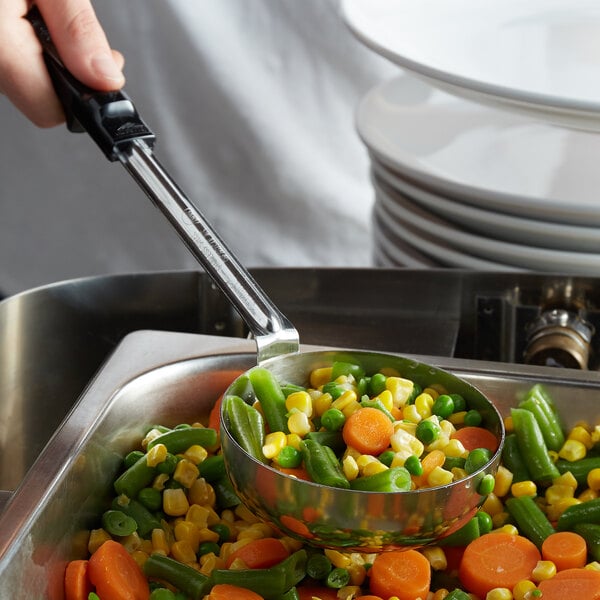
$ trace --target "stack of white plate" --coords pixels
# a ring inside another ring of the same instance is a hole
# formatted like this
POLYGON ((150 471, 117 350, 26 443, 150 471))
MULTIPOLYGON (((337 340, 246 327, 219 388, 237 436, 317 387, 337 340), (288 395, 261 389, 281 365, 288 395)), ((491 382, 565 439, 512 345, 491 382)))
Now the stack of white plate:
POLYGON ((403 67, 400 76, 370 91, 357 109, 357 129, 370 154, 375 198, 373 218, 375 262, 381 266, 395 265, 422 268, 437 266, 491 270, 525 270, 600 275, 600 82, 582 83, 592 62, 600 71, 600 5, 582 0, 505 0, 501 3, 463 0, 343 0, 345 20, 364 43, 403 67), (522 57, 523 65, 505 69, 507 61, 493 61, 497 39, 483 48, 493 26, 499 31, 511 30, 514 45, 524 27, 528 32, 535 61, 522 57), (548 60, 549 49, 543 46, 551 74, 531 75, 532 68, 543 69, 542 49, 536 44, 553 33, 555 61, 548 60), (482 46, 481 56, 465 52, 474 39, 482 46), (582 55, 593 47, 598 49, 580 69, 582 55), (443 32, 445 25, 455 34, 451 41, 444 42, 443 32), (584 45, 577 55, 569 35, 584 45), (562 56, 555 48, 561 43, 571 52, 562 56), (461 8, 474 18, 461 22, 461 8), (594 46, 590 46, 589 36, 596 35, 594 46))

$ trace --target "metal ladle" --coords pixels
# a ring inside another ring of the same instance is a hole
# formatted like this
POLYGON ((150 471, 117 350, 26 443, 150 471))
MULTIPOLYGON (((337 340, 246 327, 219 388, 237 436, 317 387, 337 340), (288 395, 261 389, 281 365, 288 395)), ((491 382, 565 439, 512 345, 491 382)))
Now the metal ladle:
POLYGON ((493 404, 471 385, 448 373, 413 360, 389 354, 351 351, 299 352, 299 335, 290 321, 280 312, 155 158, 152 150, 155 136, 142 120, 128 96, 122 91, 103 93, 87 88, 66 70, 55 49, 39 12, 35 7, 27 14, 42 44, 47 67, 65 111, 70 131, 86 131, 96 142, 110 161, 120 161, 154 203, 166 216, 193 254, 245 320, 256 341, 257 363, 271 369, 279 380, 305 384, 311 369, 341 359, 361 363, 370 375, 386 366, 421 384, 436 381, 452 392, 461 393, 472 407, 481 411, 486 425, 499 439, 499 448, 488 464, 465 478, 445 486, 400 493, 365 492, 332 488, 293 478, 261 463, 245 453, 230 435, 225 415, 221 415, 223 451, 230 477, 241 499, 259 515, 292 536, 318 546, 375 551, 428 544, 456 529, 472 517, 485 498, 476 490, 483 476, 498 469, 504 436, 502 418, 493 404))

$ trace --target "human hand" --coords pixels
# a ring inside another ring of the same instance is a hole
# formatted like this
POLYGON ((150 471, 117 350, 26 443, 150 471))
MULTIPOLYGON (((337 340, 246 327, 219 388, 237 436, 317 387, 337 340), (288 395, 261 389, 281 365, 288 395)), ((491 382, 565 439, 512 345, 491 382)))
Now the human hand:
MULTIPOLYGON (((64 122, 65 118, 62 107, 56 95, 43 60, 41 46, 30 23, 24 18, 31 4, 26 0, 0 0, 0 91, 28 118, 39 127, 51 127, 64 122)), ((42 14, 57 50, 67 69, 84 84, 100 91, 109 91, 122 88, 124 81, 122 71, 124 61, 122 55, 110 48, 104 32, 96 17, 90 0, 37 0, 36 4, 42 14)))

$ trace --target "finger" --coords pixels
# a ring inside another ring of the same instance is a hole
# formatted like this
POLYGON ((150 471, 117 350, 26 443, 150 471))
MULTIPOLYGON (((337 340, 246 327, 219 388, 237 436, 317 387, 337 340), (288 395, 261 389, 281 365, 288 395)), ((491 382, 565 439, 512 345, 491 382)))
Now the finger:
POLYGON ((21 112, 39 127, 51 127, 64 121, 63 111, 53 89, 52 84, 43 60, 40 45, 29 22, 22 17, 27 13, 28 6, 26 0, 0 0, 0 89, 21 112))
POLYGON ((122 63, 115 59, 105 34, 89 0, 38 0, 37 5, 44 19, 57 50, 67 69, 78 79, 90 87, 102 91, 108 91, 121 88, 125 82, 122 70, 122 63))

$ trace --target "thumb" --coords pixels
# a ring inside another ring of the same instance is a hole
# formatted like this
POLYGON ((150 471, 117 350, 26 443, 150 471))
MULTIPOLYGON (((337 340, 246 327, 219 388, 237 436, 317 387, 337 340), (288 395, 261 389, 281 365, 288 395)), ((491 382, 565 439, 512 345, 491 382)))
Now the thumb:
POLYGON ((59 54, 66 67, 76 78, 89 87, 102 91, 109 91, 122 88, 125 81, 122 71, 123 60, 119 54, 111 50, 104 31, 98 20, 89 0, 38 0, 37 5, 44 19, 59 54))

